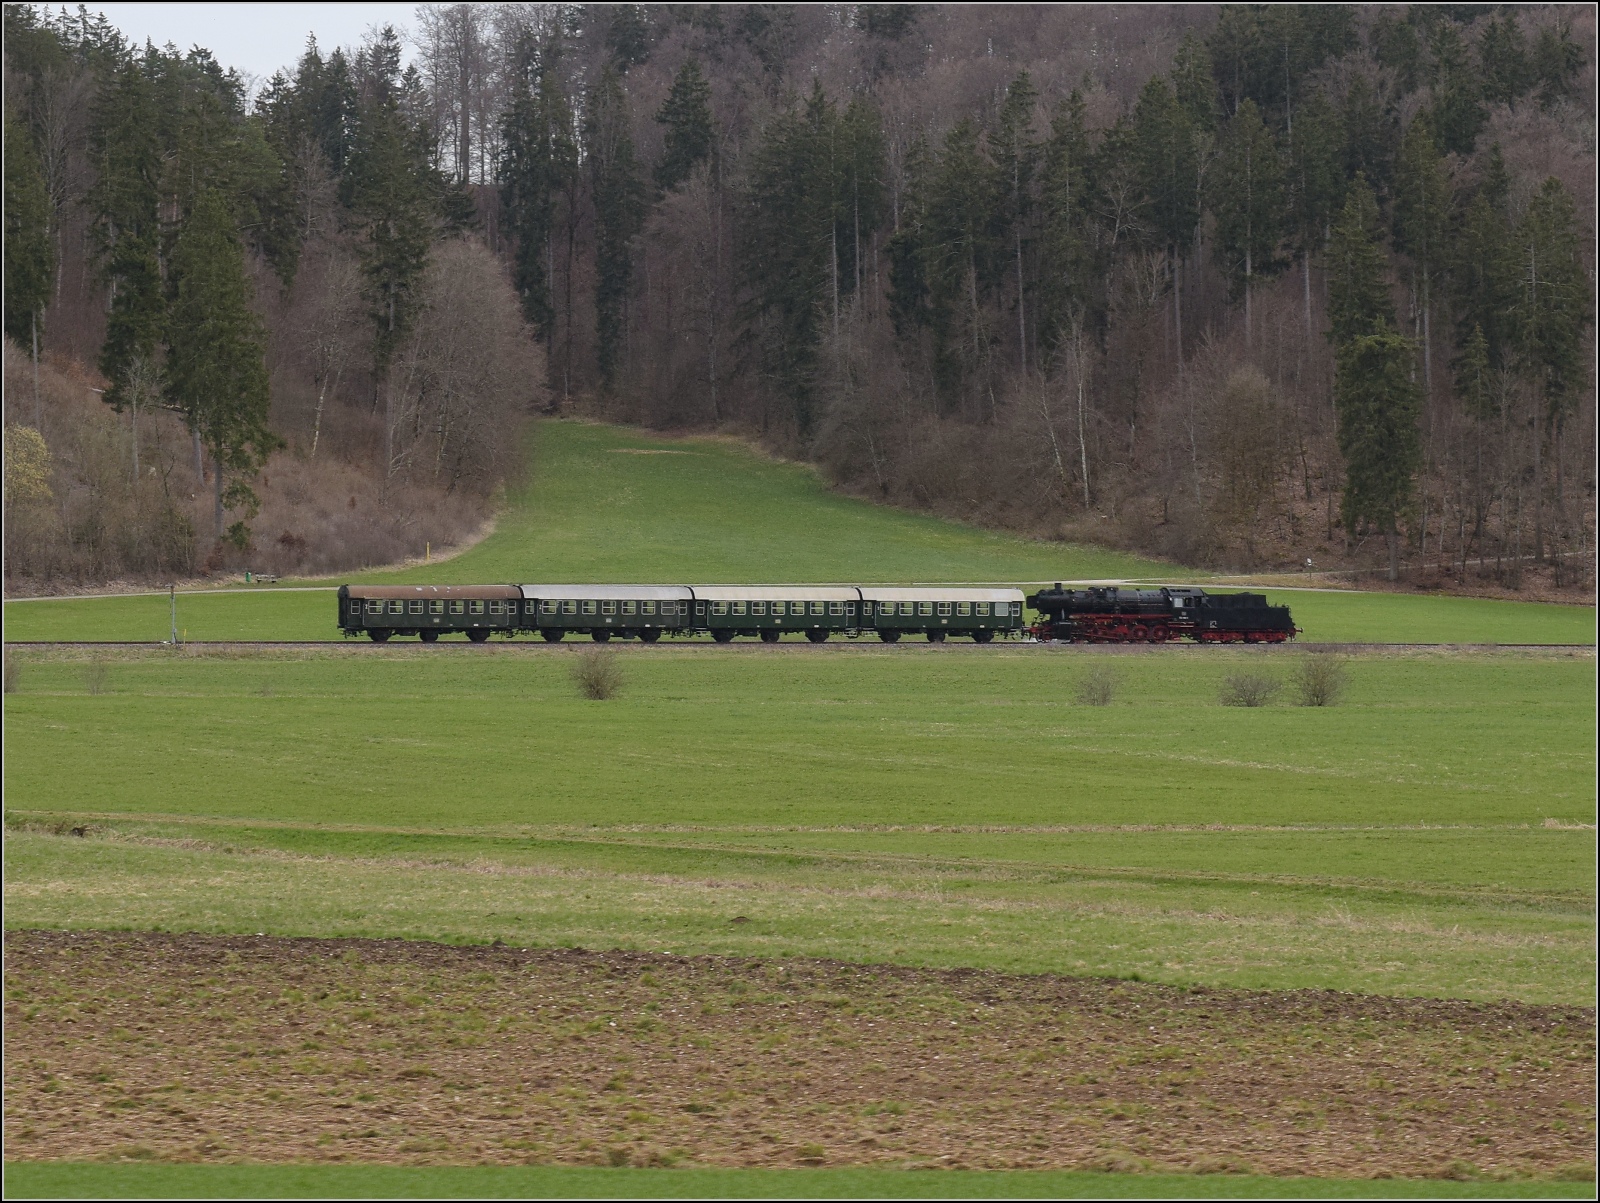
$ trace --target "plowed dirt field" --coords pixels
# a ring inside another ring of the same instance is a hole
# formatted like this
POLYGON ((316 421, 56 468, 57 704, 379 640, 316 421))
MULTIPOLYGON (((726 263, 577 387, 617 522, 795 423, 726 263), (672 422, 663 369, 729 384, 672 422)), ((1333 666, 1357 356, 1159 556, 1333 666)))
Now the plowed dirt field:
POLYGON ((7 1157, 445 1163, 969 1166, 975 1168, 1149 1168, 1349 1176, 1572 1175, 1593 1162, 1594 1010, 1297 992, 1190 990, 1137 982, 841 964, 368 941, 26 931, 7 935, 6 1138, 7 1157))

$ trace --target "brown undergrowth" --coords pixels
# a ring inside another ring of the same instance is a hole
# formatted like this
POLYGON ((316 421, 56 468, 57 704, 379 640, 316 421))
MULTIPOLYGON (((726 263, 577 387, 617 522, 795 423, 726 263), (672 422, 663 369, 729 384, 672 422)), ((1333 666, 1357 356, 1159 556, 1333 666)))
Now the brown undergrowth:
POLYGON ((1367 1176, 1581 1174, 1593 1162, 1593 1010, 1371 997, 1335 993, 1192 990, 1135 982, 843 964, 371 941, 25 931, 7 935, 7 1156, 37 1158, 777 1166, 798 1164, 1146 1168, 1367 1176))

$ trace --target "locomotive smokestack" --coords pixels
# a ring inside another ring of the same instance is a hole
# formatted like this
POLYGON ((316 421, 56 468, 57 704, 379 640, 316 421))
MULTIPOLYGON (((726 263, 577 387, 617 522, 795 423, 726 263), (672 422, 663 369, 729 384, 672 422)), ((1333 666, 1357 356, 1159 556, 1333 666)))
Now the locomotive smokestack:
POLYGON ((1054 582, 1054 590, 1058 592, 1062 591, 1062 582, 1054 582))

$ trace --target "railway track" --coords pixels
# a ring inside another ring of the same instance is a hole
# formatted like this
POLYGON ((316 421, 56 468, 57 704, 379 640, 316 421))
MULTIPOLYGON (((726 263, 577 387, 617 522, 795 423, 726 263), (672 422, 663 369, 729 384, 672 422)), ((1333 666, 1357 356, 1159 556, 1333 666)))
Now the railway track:
MULTIPOLYGON (((1027 647, 1049 652, 1087 651, 1125 653, 1159 653, 1174 647, 1201 647, 1258 652, 1332 652, 1352 654, 1435 650, 1473 652, 1510 651, 1595 651, 1595 644, 1308 642, 1274 644, 1116 643, 1068 643, 1027 640, 1002 640, 986 645, 952 641, 936 644, 906 641, 891 645, 869 638, 831 640, 820 645, 797 641, 768 645, 748 640, 747 647, 769 653, 774 651, 819 654, 841 649, 874 649, 903 654, 920 649, 927 652, 981 654, 1007 647, 1027 647)), ((375 644, 365 640, 185 640, 177 646, 217 650, 282 649, 349 649, 361 653, 401 650, 472 653, 498 649, 557 652, 596 646, 592 641, 580 639, 553 644, 537 640, 497 640, 479 645, 458 639, 425 644, 408 640, 375 644)), ((20 641, 5 641, 6 648, 159 648, 174 646, 167 641, 20 641)), ((605 646, 669 648, 675 646, 722 648, 730 646, 699 639, 679 639, 648 646, 636 640, 610 640, 605 646)))

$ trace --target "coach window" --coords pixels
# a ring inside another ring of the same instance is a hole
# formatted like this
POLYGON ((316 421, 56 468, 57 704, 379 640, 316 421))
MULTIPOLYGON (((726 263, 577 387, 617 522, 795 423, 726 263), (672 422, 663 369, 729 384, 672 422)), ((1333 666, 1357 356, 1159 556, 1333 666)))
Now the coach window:
POLYGON ((498 600, 490 600, 488 610, 491 615, 503 613, 503 603, 498 600))
POLYGON ((656 611, 656 602, 647 600, 640 603, 640 613, 646 615, 653 615, 656 611))
POLYGON ((391 615, 404 613, 404 602, 400 601, 391 601, 388 605, 388 611, 391 615))
POLYGON ((625 615, 635 615, 638 609, 638 605, 637 601, 627 600, 621 603, 621 612, 625 615))
POLYGON ((576 615, 578 611, 578 603, 574 600, 565 600, 560 603, 561 613, 567 615, 576 615))
POLYGON ((617 612, 617 603, 613 600, 608 600, 601 603, 601 613, 608 615, 615 615, 617 612))
POLYGON ((440 600, 430 600, 428 603, 428 613, 435 615, 440 615, 444 613, 444 603, 440 600))
POLYGON ((985 602, 979 602, 973 604, 973 611, 976 616, 985 617, 989 615, 989 603, 985 602))
POLYGON ((809 614, 812 616, 822 616, 825 612, 825 603, 818 601, 813 601, 809 603, 809 614))
POLYGON ((594 600, 586 600, 582 602, 582 613, 585 615, 595 615, 597 612, 597 602, 594 600))
POLYGON ((742 601, 736 601, 731 604, 731 614, 742 616, 746 613, 746 603, 742 601))
POLYGON ((933 610, 933 606, 931 602, 919 602, 917 605, 917 612, 919 616, 927 617, 932 616, 933 610))
POLYGON ((950 616, 952 612, 952 604, 948 602, 939 602, 937 612, 939 616, 944 617, 950 616))
POLYGON ((720 601, 713 601, 711 604, 711 614, 720 616, 728 614, 728 603, 720 601))
POLYGON ((531 617, 535 615, 539 605, 537 601, 529 599, 525 604, 525 613, 531 617))
POLYGON ((972 611, 972 607, 971 603, 965 602, 960 602, 956 604, 956 612, 958 616, 970 616, 972 611))
POLYGON ((370 600, 365 603, 366 612, 373 615, 382 613, 384 607, 382 601, 372 601, 370 600))
POLYGON ((749 605, 749 613, 753 616, 763 616, 766 614, 767 606, 766 602, 762 601, 752 601, 749 605))
POLYGON ((456 615, 462 615, 465 611, 465 603, 460 600, 453 600, 449 602, 449 613, 456 615))
POLYGON ((552 615, 558 613, 558 602, 546 599, 539 602, 539 609, 542 614, 552 615))
POLYGON ((474 615, 480 615, 484 613, 484 602, 481 600, 473 600, 469 602, 469 612, 474 615))
POLYGON ((417 615, 424 613, 425 604, 423 600, 413 600, 408 603, 408 611, 410 614, 417 615))
POLYGON ((830 602, 828 605, 828 612, 830 616, 842 616, 844 608, 842 602, 830 602))
POLYGON ((1022 610, 1022 604, 1019 602, 1014 602, 1010 604, 1011 616, 1020 618, 1022 610))

